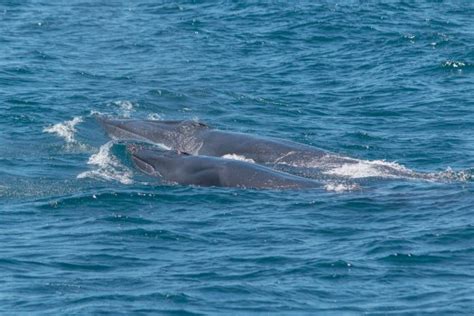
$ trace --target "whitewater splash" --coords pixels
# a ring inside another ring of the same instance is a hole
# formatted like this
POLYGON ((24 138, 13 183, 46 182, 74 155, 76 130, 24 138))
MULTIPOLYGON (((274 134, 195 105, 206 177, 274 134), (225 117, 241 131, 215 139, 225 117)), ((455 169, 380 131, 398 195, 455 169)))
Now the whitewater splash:
POLYGON ((277 165, 286 165, 295 168, 306 168, 305 177, 313 178, 318 178, 323 175, 341 179, 356 179, 371 178, 394 179, 420 180, 432 182, 447 182, 458 181, 463 182, 472 181, 474 177, 472 170, 467 170, 455 171, 448 167, 446 170, 438 172, 419 172, 408 168, 396 162, 391 162, 383 160, 363 160, 329 154, 321 158, 313 160, 303 160, 290 163, 282 162, 277 162, 277 165))
POLYGON ((72 143, 76 143, 75 135, 76 131, 76 125, 82 122, 84 122, 83 121, 82 117, 78 116, 79 117, 75 117, 71 120, 55 124, 51 126, 44 128, 43 131, 49 133, 58 135, 58 136, 63 138, 66 142, 67 143, 71 144, 72 143))
POLYGON ((340 166, 334 167, 324 171, 323 174, 343 177, 355 179, 372 177, 387 178, 403 178, 416 176, 415 172, 395 162, 389 162, 382 160, 356 160, 356 163, 345 163, 340 166))
POLYGON ((133 183, 132 176, 133 176, 132 172, 128 168, 123 165, 112 155, 110 151, 114 143, 113 141, 110 141, 100 147, 98 152, 90 156, 87 164, 91 165, 96 166, 96 169, 80 173, 77 177, 78 179, 87 178, 96 178, 105 180, 110 181, 117 181, 123 184, 129 184, 133 183))
POLYGON ((135 104, 130 101, 126 100, 118 100, 111 103, 116 106, 120 109, 121 113, 121 117, 122 116, 126 118, 129 118, 134 110, 135 104))
POLYGON ((323 175, 349 179, 355 179, 376 177, 381 178, 406 178, 423 177, 421 174, 409 169, 402 165, 395 162, 390 162, 383 160, 364 160, 330 154, 321 157, 313 158, 304 158, 290 162, 281 161, 287 156, 291 155, 292 152, 277 159, 274 163, 276 165, 284 165, 296 168, 305 168, 311 174, 312 169, 316 175, 323 175))

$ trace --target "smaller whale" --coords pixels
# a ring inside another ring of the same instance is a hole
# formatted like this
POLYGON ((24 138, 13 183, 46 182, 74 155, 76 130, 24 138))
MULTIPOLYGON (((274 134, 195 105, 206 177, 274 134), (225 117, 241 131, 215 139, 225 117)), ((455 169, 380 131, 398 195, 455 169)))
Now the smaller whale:
POLYGON ((127 150, 131 155, 133 162, 138 169, 151 176, 157 177, 167 182, 185 185, 249 188, 258 189, 294 189, 317 188, 322 186, 316 181, 281 172, 259 165, 242 161, 214 157, 202 156, 194 156, 184 153, 146 148, 142 146, 132 145, 128 145, 127 150))

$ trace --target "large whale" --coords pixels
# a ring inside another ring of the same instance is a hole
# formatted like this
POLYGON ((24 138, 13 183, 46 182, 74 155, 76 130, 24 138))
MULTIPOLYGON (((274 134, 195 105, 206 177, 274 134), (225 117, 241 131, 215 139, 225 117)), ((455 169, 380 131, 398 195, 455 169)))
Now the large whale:
POLYGON ((235 155, 242 156, 260 164, 269 164, 286 163, 291 165, 296 162, 303 162, 316 159, 328 163, 354 163, 359 160, 338 156, 315 147, 286 140, 213 129, 202 123, 188 120, 180 121, 165 121, 130 119, 118 119, 103 117, 98 117, 99 121, 111 138, 122 140, 135 140, 149 142, 163 145, 167 148, 195 155, 201 155, 221 157, 227 155, 235 155))
POLYGON ((302 173, 291 169, 292 172, 312 178, 321 178, 322 174, 331 176, 354 177, 414 177, 421 178, 425 176, 414 172, 399 165, 377 161, 373 162, 341 156, 315 147, 291 141, 280 139, 212 129, 205 124, 199 122, 187 120, 181 121, 165 121, 134 119, 119 119, 101 116, 98 120, 109 135, 115 139, 141 141, 162 145, 169 149, 196 155, 223 157, 230 154, 234 158, 242 158, 277 169, 290 171, 285 166, 311 168, 311 171, 302 173))
POLYGON ((260 189, 264 188, 289 189, 316 188, 321 186, 318 182, 304 178, 276 171, 272 169, 256 164, 241 161, 205 156, 194 156, 174 151, 159 150, 135 145, 128 145, 127 149, 130 154, 135 165, 138 169, 147 174, 159 178, 165 182, 176 183, 184 185, 251 188, 260 189))

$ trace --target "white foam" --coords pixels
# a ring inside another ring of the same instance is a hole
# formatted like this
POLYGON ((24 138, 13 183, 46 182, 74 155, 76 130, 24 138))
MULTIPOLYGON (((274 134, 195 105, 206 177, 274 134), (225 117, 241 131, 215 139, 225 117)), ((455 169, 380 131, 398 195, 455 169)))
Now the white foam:
POLYGON ((443 65, 444 67, 461 68, 467 65, 466 64, 466 63, 459 61, 454 61, 448 60, 450 61, 446 61, 443 65))
POLYGON ((43 131, 44 132, 55 134, 61 137, 68 143, 75 143, 76 141, 74 136, 76 131, 75 126, 83 121, 82 117, 78 116, 80 117, 75 117, 71 120, 58 123, 48 127, 44 128, 43 131))
POLYGON ((252 159, 249 159, 242 155, 232 154, 227 154, 222 156, 222 158, 226 159, 237 160, 247 162, 254 163, 256 162, 252 159))
POLYGON ((445 171, 434 173, 430 173, 429 172, 428 177, 435 181, 437 180, 444 181, 456 181, 465 182, 472 181, 474 178, 473 172, 469 170, 465 170, 455 171, 452 168, 448 167, 445 171))
POLYGON ((90 113, 91 116, 97 116, 95 115, 99 116, 103 116, 105 114, 99 111, 93 110, 91 110, 90 113))
POLYGON ((119 101, 114 101, 113 104, 119 107, 121 111, 121 115, 128 118, 134 110, 134 106, 135 106, 131 101, 125 100, 117 100, 119 101))
POLYGON ((315 169, 319 170, 323 174, 355 179, 360 178, 374 177, 393 178, 411 178, 419 176, 417 173, 395 162, 388 162, 384 160, 361 160, 353 158, 328 154, 319 158, 298 160, 291 162, 282 162, 281 160, 287 156, 294 154, 291 152, 279 158, 274 162, 283 165, 288 165, 293 167, 315 169))
POLYGON ((108 142, 100 147, 98 153, 91 155, 91 156, 88 161, 88 164, 101 166, 104 167, 111 163, 110 148, 112 147, 113 143, 114 142, 108 142))
POLYGON ((415 173, 413 171, 401 165, 394 162, 389 162, 382 160, 376 160, 370 161, 362 160, 358 160, 354 163, 345 163, 340 166, 334 167, 327 170, 322 173, 329 175, 333 175, 351 178, 383 177, 384 178, 397 178, 411 176, 415 173))
POLYGON ((76 178, 96 178, 103 179, 109 181, 118 181, 124 184, 129 184, 133 183, 132 176, 132 172, 126 167, 121 164, 110 152, 110 150, 113 145, 113 140, 108 142, 100 147, 98 152, 90 156, 88 163, 89 165, 93 165, 97 167, 96 169, 80 173, 76 178))
POLYGON ((147 117, 147 119, 151 120, 155 120, 158 121, 162 120, 162 118, 159 114, 155 113, 150 113, 147 117))
POLYGON ((343 192, 352 191, 359 189, 361 187, 356 184, 340 183, 327 183, 324 187, 325 190, 339 193, 343 192))

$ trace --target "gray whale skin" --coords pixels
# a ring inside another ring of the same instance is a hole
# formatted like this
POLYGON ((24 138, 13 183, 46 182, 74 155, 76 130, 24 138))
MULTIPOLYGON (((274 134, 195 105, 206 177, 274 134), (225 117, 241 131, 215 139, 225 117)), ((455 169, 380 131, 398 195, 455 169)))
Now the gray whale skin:
POLYGON ((127 149, 131 156, 135 166, 143 172, 151 176, 157 177, 167 182, 185 185, 250 188, 259 189, 298 189, 322 187, 318 182, 304 178, 276 171, 266 167, 246 162, 228 159, 205 156, 194 156, 174 151, 170 151, 146 148, 139 145, 128 145, 127 149))

